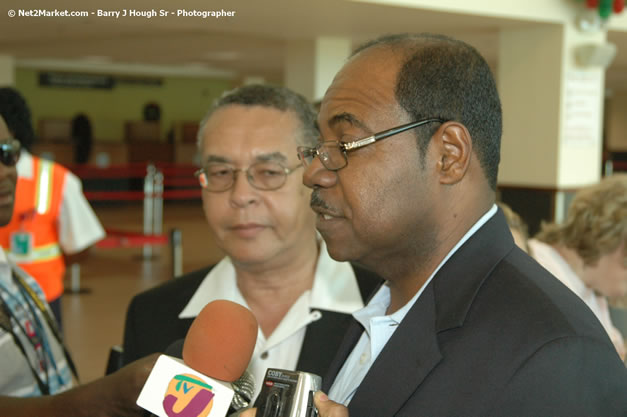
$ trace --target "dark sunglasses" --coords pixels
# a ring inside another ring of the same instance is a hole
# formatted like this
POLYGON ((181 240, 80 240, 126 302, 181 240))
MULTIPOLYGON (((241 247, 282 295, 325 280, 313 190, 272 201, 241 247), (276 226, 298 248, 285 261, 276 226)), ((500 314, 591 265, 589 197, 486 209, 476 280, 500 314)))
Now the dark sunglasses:
POLYGON ((20 142, 11 138, 7 138, 9 139, 0 140, 0 161, 3 165, 8 166, 15 166, 19 158, 20 154, 21 147, 20 142))

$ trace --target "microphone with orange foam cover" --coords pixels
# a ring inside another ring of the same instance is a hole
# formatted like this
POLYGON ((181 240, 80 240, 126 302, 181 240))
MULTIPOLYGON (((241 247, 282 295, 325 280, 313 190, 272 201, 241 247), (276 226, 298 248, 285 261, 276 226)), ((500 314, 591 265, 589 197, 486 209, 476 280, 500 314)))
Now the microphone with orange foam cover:
POLYGON ((237 410, 247 405, 254 390, 252 383, 244 380, 252 379, 246 370, 255 346, 258 329, 257 321, 251 311, 236 303, 224 300, 216 300, 206 305, 193 322, 183 343, 182 354, 183 362, 165 354, 159 357, 137 400, 138 405, 158 416, 165 417, 188 415, 198 415, 201 410, 208 417, 224 417, 230 408, 237 410))
POLYGON ((257 338, 258 326, 256 319, 250 310, 236 303, 226 300, 215 300, 205 306, 192 323, 184 342, 182 355, 184 363, 192 368, 210 377, 223 381, 232 382, 236 380, 244 373, 252 356, 257 338))

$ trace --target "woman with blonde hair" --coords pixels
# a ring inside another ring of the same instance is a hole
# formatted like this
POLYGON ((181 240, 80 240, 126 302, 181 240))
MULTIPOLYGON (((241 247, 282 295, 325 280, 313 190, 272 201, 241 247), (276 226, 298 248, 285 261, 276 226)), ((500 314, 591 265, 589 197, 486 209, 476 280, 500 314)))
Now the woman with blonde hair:
POLYGON ((615 327, 610 319, 607 297, 623 297, 627 291, 627 174, 617 174, 603 179, 600 183, 584 188, 577 192, 569 208, 565 221, 560 224, 543 224, 540 233, 528 242, 535 259, 579 296, 588 305, 598 318, 610 337, 622 359, 625 360, 625 347, 622 335, 615 327))
POLYGON ((526 252, 531 255, 528 243, 528 228, 526 223, 522 219, 518 213, 513 210, 510 206, 503 202, 497 202, 497 204, 502 210, 513 237, 516 245, 526 252))

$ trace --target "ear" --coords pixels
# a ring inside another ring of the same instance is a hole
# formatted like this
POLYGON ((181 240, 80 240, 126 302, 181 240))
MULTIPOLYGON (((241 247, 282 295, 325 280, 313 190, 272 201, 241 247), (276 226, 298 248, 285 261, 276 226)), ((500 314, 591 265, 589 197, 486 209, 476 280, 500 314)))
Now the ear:
POLYGON ((466 173, 471 159, 472 149, 472 140, 468 131, 464 125, 453 121, 444 123, 436 133, 439 146, 439 160, 437 164, 441 184, 454 184, 462 180, 466 173))

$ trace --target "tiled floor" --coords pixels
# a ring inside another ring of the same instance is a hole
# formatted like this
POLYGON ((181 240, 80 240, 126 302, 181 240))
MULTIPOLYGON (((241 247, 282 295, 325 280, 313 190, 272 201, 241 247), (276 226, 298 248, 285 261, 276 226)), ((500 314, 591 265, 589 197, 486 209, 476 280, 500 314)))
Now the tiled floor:
MULTIPOLYGON (((156 257, 144 261, 141 248, 111 249, 106 250, 94 248, 87 259, 81 263, 81 288, 89 291, 78 294, 66 294, 62 299, 65 338, 79 371, 82 382, 88 382, 103 375, 109 350, 112 345, 120 344, 122 340, 125 313, 129 302, 134 294, 171 278, 172 274, 171 254, 169 248, 165 246, 154 250, 156 257)), ((168 203, 164 209, 164 232, 176 227, 182 231, 184 272, 189 272, 215 262, 222 256, 213 243, 206 224, 200 201, 168 203)), ((141 232, 143 210, 140 203, 120 206, 94 207, 105 228, 128 230, 135 232, 141 232)), ((66 288, 70 288, 70 281, 66 279, 66 288)))

